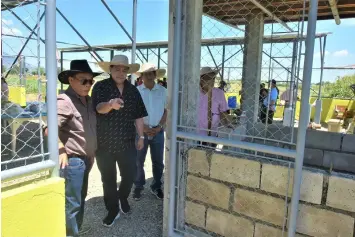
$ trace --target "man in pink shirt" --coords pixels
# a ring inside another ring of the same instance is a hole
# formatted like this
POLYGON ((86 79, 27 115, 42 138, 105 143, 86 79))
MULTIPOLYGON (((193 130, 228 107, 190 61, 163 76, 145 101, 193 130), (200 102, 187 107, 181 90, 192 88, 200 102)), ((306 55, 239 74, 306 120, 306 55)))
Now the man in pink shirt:
MULTIPOLYGON (((217 129, 222 119, 222 124, 231 124, 228 120, 227 114, 228 106, 225 97, 224 92, 218 88, 214 87, 215 82, 215 78, 219 70, 214 70, 209 67, 203 67, 200 71, 200 98, 198 112, 198 134, 202 135, 211 136, 217 136, 217 129)), ((215 146, 215 144, 210 144, 210 146, 215 146)), ((202 145, 208 145, 203 143, 202 145)))

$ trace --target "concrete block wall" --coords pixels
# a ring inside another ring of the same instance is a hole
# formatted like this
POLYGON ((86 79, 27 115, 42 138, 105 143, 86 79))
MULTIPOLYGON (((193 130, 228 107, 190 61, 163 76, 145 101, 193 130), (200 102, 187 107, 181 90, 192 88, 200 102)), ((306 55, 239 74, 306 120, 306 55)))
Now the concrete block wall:
MULTIPOLYGON (((282 236, 282 229, 287 227, 287 217, 289 213, 290 198, 292 191, 293 168, 265 159, 254 160, 209 152, 203 150, 191 149, 188 154, 188 172, 186 188, 185 215, 185 223, 188 228, 198 232, 213 235, 237 237, 275 237, 282 236)), ((301 204, 299 208, 297 230, 298 236, 347 237, 354 237, 355 207, 355 176, 344 177, 337 175, 328 175, 323 170, 303 170, 303 176, 301 192, 301 204)))
MULTIPOLYGON (((355 134, 345 134, 314 130, 307 130, 306 139, 306 148, 304 158, 304 164, 321 168, 328 170, 332 170, 351 173, 355 174, 355 134)), ((253 134, 255 135, 266 134, 266 138, 273 139, 280 141, 290 141, 291 132, 289 127, 280 127, 273 125, 267 127, 267 131, 265 134, 265 126, 261 124, 258 124, 255 130, 258 134, 253 134)), ((297 128, 295 128, 294 133, 293 142, 297 143, 297 128)), ((279 146, 274 142, 268 141, 267 144, 270 145, 279 146)), ((261 139, 259 142, 264 143, 261 139)), ((257 138, 254 142, 258 142, 257 138)))

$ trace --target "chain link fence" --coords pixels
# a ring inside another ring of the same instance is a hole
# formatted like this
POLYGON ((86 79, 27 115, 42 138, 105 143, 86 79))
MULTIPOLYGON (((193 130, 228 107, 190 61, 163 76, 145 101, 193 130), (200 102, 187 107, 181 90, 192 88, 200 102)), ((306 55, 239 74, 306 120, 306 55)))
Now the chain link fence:
POLYGON ((1 115, 1 170, 3 171, 47 160, 48 156, 47 144, 42 129, 46 123, 47 114, 46 111, 46 81, 44 53, 44 46, 41 41, 43 36, 41 21, 44 15, 44 8, 40 5, 40 1, 30 3, 26 1, 2 1, 2 17, 1 21, 2 29, 2 54, 1 115))
MULTIPOLYGON (((305 59, 305 26, 304 20, 306 4, 302 1, 241 1, 203 0, 202 19, 197 19, 198 14, 188 10, 200 4, 183 1, 183 9, 181 50, 184 54, 179 58, 181 62, 178 100, 171 103, 178 103, 176 178, 175 230, 185 236, 223 236, 243 237, 264 236, 286 236, 290 219, 291 210, 290 206, 293 187, 294 167, 298 120, 296 113, 297 98, 301 93, 302 69, 305 59), (197 32, 200 26, 199 20, 202 26, 201 41, 197 32), (193 67, 199 60, 200 72, 193 67), (202 43, 199 49, 198 40, 202 43)), ((303 183, 303 188, 308 191, 312 188, 303 183)), ((320 34, 315 37, 325 36, 320 34)))

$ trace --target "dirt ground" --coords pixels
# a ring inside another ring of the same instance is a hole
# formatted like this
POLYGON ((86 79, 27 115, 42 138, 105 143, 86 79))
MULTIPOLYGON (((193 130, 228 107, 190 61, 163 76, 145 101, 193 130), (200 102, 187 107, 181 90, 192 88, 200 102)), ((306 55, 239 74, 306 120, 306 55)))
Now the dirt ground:
MULTIPOLYGON (((102 220, 106 214, 106 210, 104 206, 102 184, 99 170, 95 164, 90 174, 89 181, 89 187, 88 196, 86 200, 86 205, 84 221, 84 225, 91 225, 92 229, 90 233, 83 236, 88 237, 162 237, 163 213, 163 201, 158 199, 150 193, 149 186, 152 179, 152 166, 149 151, 145 163, 146 178, 148 179, 141 201, 135 201, 130 197, 129 201, 132 209, 130 213, 126 215, 122 214, 120 218, 113 227, 109 228, 102 226, 102 220)), ((119 171, 117 179, 119 185, 120 179, 119 171)))

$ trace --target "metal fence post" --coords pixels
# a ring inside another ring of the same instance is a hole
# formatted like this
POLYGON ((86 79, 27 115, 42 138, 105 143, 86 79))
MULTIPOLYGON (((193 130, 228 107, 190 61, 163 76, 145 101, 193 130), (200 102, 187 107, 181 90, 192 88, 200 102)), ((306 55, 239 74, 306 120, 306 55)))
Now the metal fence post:
POLYGON ((309 118, 310 108, 309 103, 311 83, 313 61, 315 38, 315 34, 317 21, 318 5, 318 0, 311 0, 309 12, 308 16, 308 20, 305 57, 304 66, 302 87, 301 102, 300 120, 298 129, 297 140, 297 149, 296 147, 297 154, 295 162, 295 171, 293 183, 293 190, 291 204, 291 210, 289 223, 288 230, 288 237, 293 237, 295 236, 297 221, 300 193, 301 184, 302 178, 302 172, 304 156, 305 140, 309 118))
MULTIPOLYGON (((136 34, 137 16, 137 0, 133 0, 133 9, 132 26, 132 46, 131 59, 131 63, 135 63, 136 53, 136 34)), ((136 78, 135 74, 131 74, 131 82, 134 86, 135 84, 135 78, 136 78)))
POLYGON ((179 100, 179 85, 180 73, 181 37, 182 5, 182 0, 175 0, 175 17, 173 47, 173 61, 171 62, 173 65, 172 70, 172 85, 171 114, 171 132, 169 162, 169 195, 168 232, 168 236, 173 236, 174 234, 175 205, 176 199, 176 182, 177 148, 177 137, 178 115, 178 103, 175 102, 179 100))
POLYGON ((59 172, 59 162, 58 141, 58 133, 57 110, 57 70, 56 47, 56 0, 46 0, 45 36, 46 42, 45 47, 46 57, 45 61, 47 82, 47 106, 48 128, 48 147, 50 155, 50 159, 56 164, 52 172, 52 176, 58 176, 59 172))

